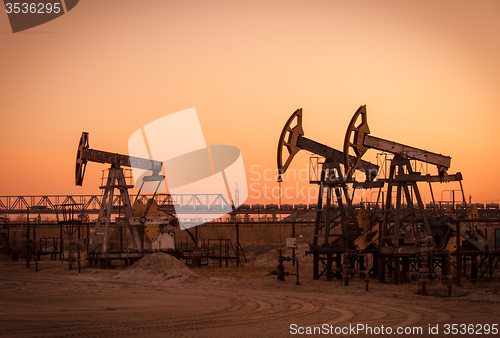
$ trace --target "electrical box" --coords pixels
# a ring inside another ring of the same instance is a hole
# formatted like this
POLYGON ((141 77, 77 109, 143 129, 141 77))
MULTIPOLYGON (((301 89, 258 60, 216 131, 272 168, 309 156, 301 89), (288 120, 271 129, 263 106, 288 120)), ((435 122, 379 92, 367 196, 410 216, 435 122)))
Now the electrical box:
POLYGON ((286 247, 289 248, 296 248, 296 238, 286 238, 286 247))

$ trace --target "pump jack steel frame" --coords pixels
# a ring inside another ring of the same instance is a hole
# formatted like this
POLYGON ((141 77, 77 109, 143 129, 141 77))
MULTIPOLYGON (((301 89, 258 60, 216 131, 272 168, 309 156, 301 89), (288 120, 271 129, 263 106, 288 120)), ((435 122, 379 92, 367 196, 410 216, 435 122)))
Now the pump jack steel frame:
MULTIPOLYGON (((333 279, 333 260, 340 269, 341 254, 347 250, 354 248, 353 242, 361 233, 349 190, 348 184, 356 184, 356 187, 363 187, 368 188, 381 186, 372 180, 378 175, 378 166, 360 159, 357 164, 357 169, 365 172, 366 182, 357 182, 351 177, 345 176, 340 166, 344 158, 343 153, 335 149, 304 137, 304 133, 302 125, 302 109, 297 109, 287 121, 282 131, 278 144, 278 163, 279 181, 288 168, 294 156, 301 150, 309 151, 326 159, 322 165, 319 184, 318 207, 316 211, 314 235, 313 241, 308 252, 313 255, 313 278, 318 279, 325 273, 327 280, 333 279), (322 207, 324 198, 326 201, 325 208, 322 207)), ((354 157, 349 158, 354 161, 354 157)))
POLYGON ((108 259, 108 257, 117 257, 119 259, 131 257, 135 259, 142 256, 143 248, 141 238, 137 226, 158 225, 165 224, 175 228, 179 224, 175 216, 169 214, 166 216, 147 216, 147 207, 143 215, 139 216, 134 216, 128 191, 134 185, 128 185, 124 174, 123 167, 139 168, 149 171, 151 175, 144 177, 144 181, 156 181, 160 183, 164 180, 164 176, 159 174, 162 172, 162 162, 150 159, 146 159, 92 149, 89 148, 89 138, 88 133, 83 132, 80 139, 77 152, 75 172, 75 184, 81 186, 83 182, 87 162, 94 162, 110 164, 106 185, 99 187, 104 190, 100 209, 89 251, 89 260, 97 260, 108 259), (112 205, 114 198, 115 189, 118 189, 122 201, 125 214, 125 221, 128 226, 135 254, 110 253, 108 245, 112 211, 112 205), (98 244, 102 239, 102 246, 98 250, 98 244))
MULTIPOLYGON (((350 122, 345 136, 343 152, 305 138, 302 123, 302 109, 296 110, 284 125, 278 144, 278 163, 279 181, 288 168, 294 156, 301 150, 306 150, 325 158, 321 171, 321 178, 319 182, 318 208, 316 214, 314 239, 308 252, 313 255, 313 278, 317 279, 326 273, 327 280, 331 280, 334 272, 333 263, 340 269, 342 254, 348 250, 357 250, 354 241, 360 239, 367 243, 378 241, 378 250, 364 248, 360 251, 373 253, 373 269, 385 274, 386 257, 392 262, 391 270, 400 269, 400 257, 414 254, 417 250, 413 244, 422 231, 435 246, 430 222, 424 208, 417 182, 439 182, 462 181, 461 173, 447 174, 451 161, 450 157, 371 136, 367 121, 366 106, 361 106, 355 113, 350 122), (370 217, 370 230, 362 234, 348 189, 365 188, 379 188, 379 196, 387 183, 385 207, 382 211, 382 220, 378 222, 381 227, 374 227, 377 222, 375 214, 370 217), (365 161, 361 157, 370 149, 377 149, 395 155, 391 161, 389 178, 374 180, 378 175, 378 166, 365 161), (410 160, 416 160, 434 165, 438 168, 438 176, 426 175, 413 171, 410 160), (357 182, 354 177, 356 170, 364 171, 366 178, 365 182, 357 182), (396 206, 392 209, 393 190, 396 190, 396 206), (418 201, 414 208, 413 197, 418 201), (405 201, 409 208, 403 208, 405 201), (350 149, 354 154, 350 155, 350 149)), ((403 266, 410 266, 404 259, 403 266)), ((400 276, 400 270, 394 273, 400 276)))

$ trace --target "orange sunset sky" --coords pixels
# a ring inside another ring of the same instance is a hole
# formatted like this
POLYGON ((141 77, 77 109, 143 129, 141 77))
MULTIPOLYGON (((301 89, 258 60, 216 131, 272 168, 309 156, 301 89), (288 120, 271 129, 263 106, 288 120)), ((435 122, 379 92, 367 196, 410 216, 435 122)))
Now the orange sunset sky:
MULTIPOLYGON (((305 136, 341 150, 347 125, 359 105, 367 104, 368 119, 372 135, 451 156, 450 173, 462 172, 465 194, 475 202, 500 202, 500 76, 500 0, 470 0, 248 1, 82 0, 73 10, 57 19, 29 30, 13 34, 3 6, 0 15, 0 94, 1 134, 0 195, 99 194, 100 175, 105 165, 89 162, 82 188, 74 185, 74 169, 77 144, 82 131, 90 132, 90 148, 128 154, 128 137, 140 127, 161 117, 191 107, 196 107, 207 144, 230 144, 241 150, 251 191, 247 203, 277 203, 276 199, 267 200, 256 193, 266 183, 271 187, 277 187, 275 180, 264 182, 257 173, 276 168, 276 146, 284 123, 297 108, 303 108, 305 136)), ((434 186, 436 199, 450 197, 446 190, 459 189, 457 182, 434 186)), ((291 169, 307 169, 309 154, 301 153, 294 160, 291 169)), ((281 203, 315 203, 314 199, 303 201, 301 197, 284 198, 281 203)), ((308 182, 287 180, 282 187, 308 187, 308 182)), ((376 150, 371 150, 363 158, 375 163, 376 150)), ((420 186, 426 203, 430 201, 427 185, 420 186)))

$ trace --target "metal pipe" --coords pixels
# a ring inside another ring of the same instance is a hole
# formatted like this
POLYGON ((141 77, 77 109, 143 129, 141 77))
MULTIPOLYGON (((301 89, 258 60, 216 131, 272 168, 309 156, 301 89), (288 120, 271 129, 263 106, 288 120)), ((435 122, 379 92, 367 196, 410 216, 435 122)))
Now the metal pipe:
POLYGON ((239 223, 235 221, 236 231, 236 264, 238 268, 240 265, 240 257, 239 253, 240 249, 239 234, 239 223))
POLYGON ((458 219, 450 220, 450 222, 458 223, 463 222, 500 222, 500 218, 472 218, 468 219, 458 219))
POLYGON ((457 245, 456 256, 456 261, 457 279, 457 287, 461 287, 461 253, 460 246, 461 248, 460 237, 459 224, 457 223, 455 228, 456 234, 456 241, 457 245))
POLYGON ((299 276, 299 263, 298 259, 294 258, 291 259, 293 260, 291 261, 296 262, 296 285, 300 285, 299 276))
POLYGON ((38 272, 38 255, 36 241, 36 223, 34 220, 33 225, 33 233, 34 249, 35 267, 35 272, 38 272))
POLYGON ((30 233, 29 214, 29 209, 27 209, 27 216, 26 214, 27 220, 27 225, 26 244, 26 267, 29 268, 31 252, 30 243, 30 233))
MULTIPOLYGON (((78 260, 78 272, 81 273, 81 254, 80 247, 81 229, 81 224, 83 220, 83 212, 79 223, 78 224, 78 235, 77 240, 78 252, 77 256, 78 260)), ((120 238, 120 242, 121 244, 121 240, 120 238)))
MULTIPOLYGON (((295 224, 295 217, 292 221, 292 236, 296 242, 295 224)), ((294 246, 292 249, 292 265, 295 266, 295 258, 296 250, 294 246)), ((298 262, 297 263, 298 265, 298 262)))

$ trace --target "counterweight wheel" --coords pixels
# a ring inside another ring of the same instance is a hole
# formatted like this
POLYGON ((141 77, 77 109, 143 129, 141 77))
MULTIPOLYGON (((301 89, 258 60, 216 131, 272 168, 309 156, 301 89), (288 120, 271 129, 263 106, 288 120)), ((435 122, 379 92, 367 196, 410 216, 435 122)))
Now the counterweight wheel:
POLYGON ((357 110, 351 120, 348 127, 345 138, 343 152, 345 173, 347 177, 352 177, 363 155, 369 148, 363 145, 365 135, 370 133, 367 121, 366 106, 362 105, 357 110), (354 152, 354 159, 349 159, 349 151, 351 147, 354 152))
POLYGON ((305 135, 302 126, 302 109, 300 108, 295 111, 288 120, 285 125, 280 136, 278 146, 278 154, 277 158, 278 172, 280 176, 287 170, 291 162, 294 157, 302 148, 297 146, 297 141, 299 137, 305 135), (292 127, 292 125, 295 121, 295 126, 292 127), (286 155, 286 159, 282 158, 286 155), (283 152, 285 148, 286 152, 283 152))
POLYGON ((87 160, 83 158, 83 149, 89 147, 89 137, 87 132, 83 132, 80 139, 77 152, 75 172, 75 184, 79 186, 82 186, 87 160))

